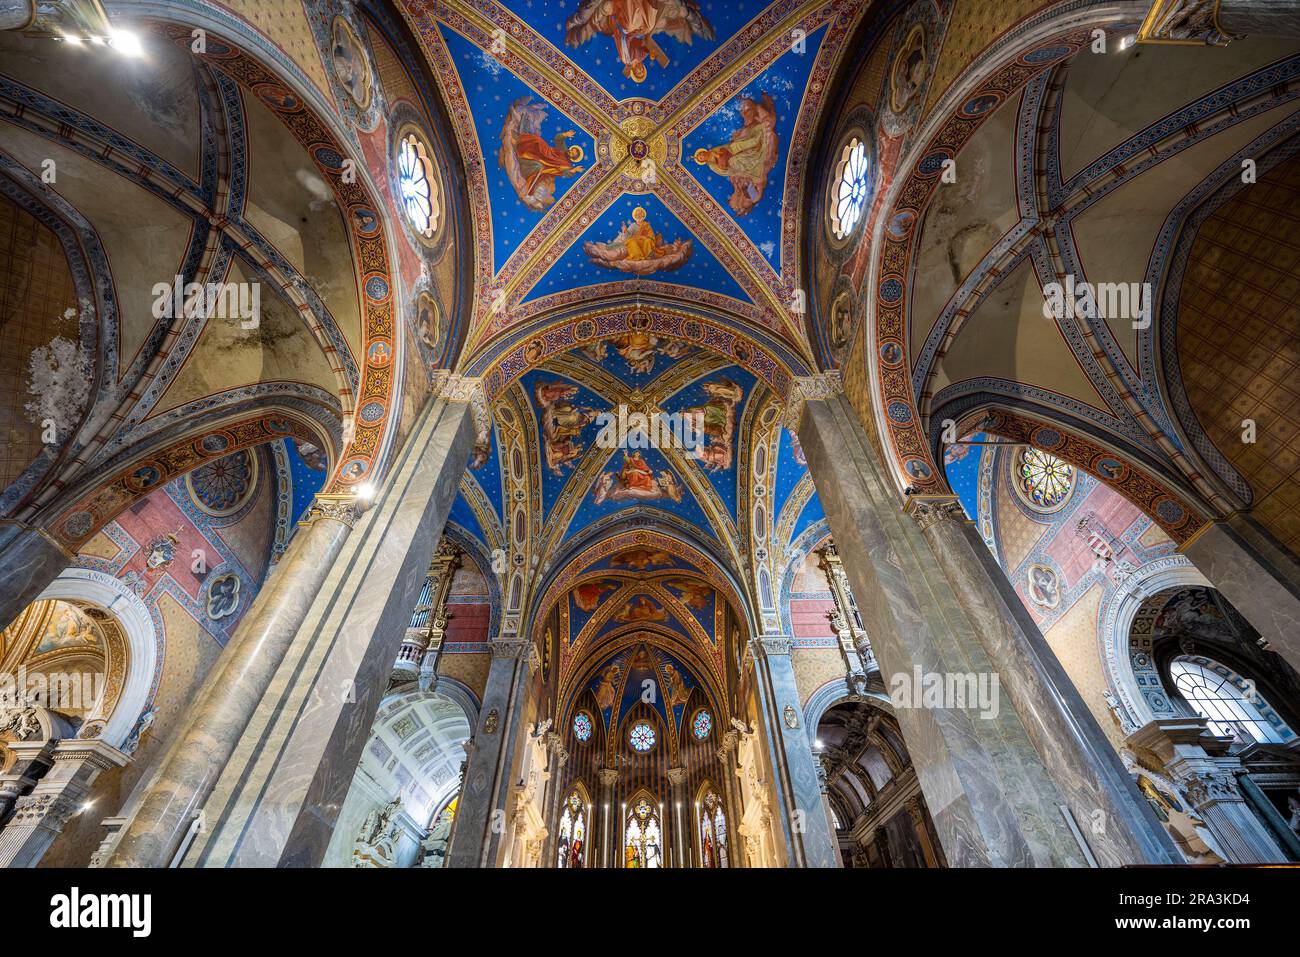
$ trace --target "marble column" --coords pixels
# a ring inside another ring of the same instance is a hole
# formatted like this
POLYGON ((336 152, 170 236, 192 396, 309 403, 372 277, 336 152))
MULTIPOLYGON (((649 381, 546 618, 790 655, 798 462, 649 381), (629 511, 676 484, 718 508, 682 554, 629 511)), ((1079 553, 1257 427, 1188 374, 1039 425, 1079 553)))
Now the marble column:
POLYGON ((722 770, 723 799, 726 803, 726 818, 730 867, 747 867, 747 856, 744 851, 743 842, 737 839, 737 825, 744 818, 737 787, 738 781, 737 759, 736 757, 739 735, 736 730, 727 730, 722 735, 717 754, 722 770))
POLYGON ((1196 815, 1203 820, 1233 864, 1287 862, 1287 856, 1270 832, 1243 797, 1235 775, 1243 770, 1240 760, 1227 754, 1229 739, 1216 737, 1209 731, 1207 719, 1181 717, 1154 720, 1127 738, 1135 748, 1146 750, 1158 758, 1171 778, 1182 788, 1196 815))
MULTIPOLYGON (((548 777, 545 807, 545 822, 548 830, 543 852, 542 867, 556 867, 559 820, 562 812, 561 803, 565 796, 563 791, 564 779, 564 769, 569 757, 568 751, 563 746, 563 737, 552 730, 546 734, 546 744, 548 752, 548 777)), ((592 864, 591 837, 590 831, 587 836, 587 847, 584 852, 585 862, 588 867, 592 864)), ((588 823, 594 829, 596 819, 594 807, 587 809, 588 823)))
POLYGON ((1246 516, 1236 515, 1224 521, 1210 522, 1179 549, 1231 604, 1247 619, 1269 646, 1300 672, 1300 563, 1246 516))
POLYGON ((198 693, 187 727, 173 742, 138 801, 104 867, 168 867, 239 740, 344 543, 357 512, 350 498, 318 496, 306 518, 301 522, 288 549, 273 569, 198 693))
POLYGON ((894 710, 950 866, 1087 866, 1087 857, 1059 809, 1066 802, 1045 769, 1013 707, 990 694, 998 675, 978 637, 979 624, 969 619, 915 519, 903 513, 902 500, 851 406, 842 395, 831 394, 803 405, 798 435, 884 679, 895 700, 894 710), (960 683, 983 686, 990 701, 965 702, 946 696, 938 707, 922 695, 922 687, 960 683))
POLYGON ((999 691, 1009 700, 1036 755, 1061 793, 1101 866, 1118 866, 1138 862, 1162 862, 1177 852, 1097 722, 955 496, 913 496, 906 509, 914 517, 999 679, 999 691))
POLYGON ((764 636, 751 642, 755 657, 755 670, 770 740, 779 797, 783 804, 786 836, 790 846, 793 866, 827 868, 839 867, 837 845, 826 814, 808 729, 803 728, 802 709, 791 658, 792 640, 784 636, 764 636))
POLYGON ((0 592, 0 629, 12 624, 28 605, 32 602, 75 560, 75 556, 59 544, 44 531, 12 520, 0 520, 0 581, 4 581, 4 588, 0 592))
POLYGON ((480 722, 473 738, 475 746, 470 758, 457 811, 457 828, 448 851, 445 867, 491 867, 497 864, 497 853, 504 835, 511 774, 520 728, 519 714, 522 710, 524 685, 527 680, 532 643, 525 639, 510 637, 490 641, 492 657, 480 711, 480 722))
POLYGON ((599 770, 600 793, 598 812, 601 823, 600 836, 600 867, 605 868, 622 867, 621 848, 615 846, 616 835, 620 835, 622 826, 620 809, 615 803, 614 798, 619 772, 613 768, 603 768, 599 770))
POLYGON ((51 766, 29 794, 17 799, 12 816, 0 833, 0 868, 35 867, 70 819, 81 811, 95 781, 102 771, 123 766, 130 762, 130 757, 103 741, 96 739, 64 739, 53 746, 51 766))
POLYGON ((200 832, 186 854, 185 866, 317 866, 326 849, 447 515, 475 435, 468 403, 445 394, 430 399, 421 411, 369 509, 358 517, 355 503, 323 496, 263 589, 206 683, 194 719, 167 755, 167 772, 153 785, 108 862, 108 866, 162 866, 168 862, 201 807, 200 832))
POLYGON ((682 868, 691 867, 689 831, 691 816, 689 804, 689 797, 686 792, 688 773, 686 768, 671 768, 667 771, 671 787, 671 799, 673 803, 673 857, 672 866, 682 868))

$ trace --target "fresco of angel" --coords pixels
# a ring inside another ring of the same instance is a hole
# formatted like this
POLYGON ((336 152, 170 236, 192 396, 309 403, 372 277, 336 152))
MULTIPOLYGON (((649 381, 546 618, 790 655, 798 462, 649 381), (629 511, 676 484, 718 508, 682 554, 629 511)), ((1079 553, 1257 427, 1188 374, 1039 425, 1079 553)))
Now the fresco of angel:
POLYGON ((630 331, 614 340, 615 351, 624 359, 633 374, 649 374, 653 369, 656 355, 664 355, 670 358, 677 358, 688 353, 692 347, 687 343, 676 340, 662 340, 642 329, 630 331))
POLYGON ((665 695, 670 706, 675 707, 685 704, 689 697, 689 693, 682 678, 671 663, 665 662, 663 666, 664 675, 665 695))
POLYGON ((581 456, 586 449, 580 438, 582 429, 597 418, 598 411, 587 406, 575 405, 572 400, 579 394, 577 387, 562 382, 540 381, 534 387, 534 397, 540 409, 546 465, 554 475, 563 475, 565 465, 572 467, 572 462, 581 456))
POLYGON ((778 159, 779 139, 776 127, 776 106, 770 95, 763 93, 759 101, 743 96, 738 104, 743 126, 733 132, 729 144, 706 149, 696 149, 694 161, 729 179, 734 191, 727 202, 738 216, 748 215, 762 198, 771 172, 778 159))
POLYGON ((581 583, 573 589, 574 602, 578 609, 585 612, 591 612, 595 610, 605 593, 616 589, 618 584, 604 579, 600 580, 581 583))
POLYGON ((632 222, 624 223, 617 237, 608 243, 584 242, 583 249, 592 264, 640 276, 645 276, 658 271, 673 271, 685 264, 693 252, 693 240, 679 239, 667 244, 648 221, 645 209, 639 206, 634 209, 632 222))
POLYGON ((703 14, 697 0, 582 0, 576 12, 567 19, 565 42, 570 47, 582 46, 598 33, 613 39, 619 60, 623 65, 623 75, 638 83, 644 82, 648 74, 647 59, 652 59, 663 69, 670 65, 670 59, 653 37, 662 32, 689 46, 696 35, 710 41, 716 38, 713 27, 703 14))
POLYGON ((611 471, 603 472, 593 488, 593 499, 596 504, 629 500, 642 500, 647 501, 667 497, 676 502, 682 501, 682 491, 674 475, 669 470, 662 470, 656 475, 638 450, 625 451, 623 463, 617 472, 611 471))
POLYGON ((730 468, 733 460, 736 404, 744 397, 744 388, 728 378, 705 381, 702 386, 710 398, 702 405, 685 410, 700 417, 705 438, 705 442, 694 451, 695 456, 707 471, 720 471, 730 468))
POLYGON ((556 134, 553 141, 548 143, 541 133, 542 125, 547 117, 547 106, 542 103, 531 103, 531 97, 525 95, 511 104, 503 123, 498 160, 520 199, 530 209, 540 212, 555 202, 555 178, 573 176, 585 169, 580 164, 584 158, 583 147, 569 144, 576 131, 570 130, 556 134))
POLYGON ((708 586, 696 580, 682 578, 669 580, 666 584, 672 589, 686 606, 698 611, 705 610, 708 606, 708 602, 713 590, 708 586))
POLYGON ((668 616, 666 611, 646 595, 639 595, 625 603, 614 616, 614 620, 621 623, 628 623, 640 621, 659 622, 666 621, 668 616))
POLYGON ((620 673, 619 665, 615 663, 606 667, 594 691, 594 695, 599 709, 603 711, 613 707, 617 693, 616 686, 620 673))
POLYGON ((650 550, 642 548, 634 548, 620 553, 611 558, 610 563, 612 567, 626 567, 634 570, 641 571, 657 566, 672 566, 672 558, 668 553, 658 550, 650 550))

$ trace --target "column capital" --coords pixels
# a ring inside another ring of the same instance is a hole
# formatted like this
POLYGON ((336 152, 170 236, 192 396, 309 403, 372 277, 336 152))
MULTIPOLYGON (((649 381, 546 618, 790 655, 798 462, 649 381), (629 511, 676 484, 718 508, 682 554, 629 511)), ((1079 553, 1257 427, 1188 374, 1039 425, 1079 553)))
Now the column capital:
POLYGON ((498 638, 488 643, 493 659, 521 659, 525 657, 532 644, 525 639, 513 638, 498 638))
POLYGON ((317 493, 306 515, 299 521, 299 525, 309 526, 324 518, 336 521, 351 529, 364 510, 357 496, 351 493, 317 493))
POLYGON ((923 532, 928 530, 942 521, 951 520, 960 522, 967 521, 965 511, 956 495, 913 495, 908 498, 904 507, 904 512, 913 517, 923 532))
POLYGON ((678 786, 683 785, 687 782, 688 772, 685 767, 669 768, 667 773, 670 783, 674 786, 678 786))
POLYGON ((719 757, 725 759, 725 757, 737 748, 739 741, 739 733, 735 730, 728 730, 721 735, 721 744, 718 750, 719 757))
POLYGON ((598 772, 598 777, 601 784, 608 787, 612 787, 617 782, 619 775, 619 771, 615 768, 601 768, 598 772))
POLYGON ((765 658, 771 656, 787 656, 791 654, 793 649, 793 640, 790 636, 778 635, 765 635, 751 639, 751 645, 757 658, 765 658))
POLYGON ((436 370, 431 376, 431 384, 434 395, 450 402, 469 403, 475 422, 477 435, 481 442, 491 430, 492 418, 483 378, 452 373, 445 370, 436 370))
POLYGON ((787 398, 783 426, 797 432, 805 401, 825 399, 842 393, 842 382, 839 370, 832 370, 811 376, 795 377, 787 398))
POLYGON ((67 794, 51 792, 29 794, 19 798, 16 803, 14 813, 9 823, 12 826, 22 826, 53 825, 56 831, 60 831, 77 812, 79 803, 67 794))

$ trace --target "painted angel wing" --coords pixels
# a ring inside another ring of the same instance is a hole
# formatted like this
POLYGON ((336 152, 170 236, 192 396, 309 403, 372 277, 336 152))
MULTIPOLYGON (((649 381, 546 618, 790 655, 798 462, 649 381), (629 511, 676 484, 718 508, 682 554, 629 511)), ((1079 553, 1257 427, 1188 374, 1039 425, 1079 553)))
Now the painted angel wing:
POLYGON ((600 12, 603 0, 583 0, 576 12, 569 17, 566 22, 565 42, 567 46, 577 47, 582 45, 598 32, 603 32, 600 28, 602 19, 600 12))

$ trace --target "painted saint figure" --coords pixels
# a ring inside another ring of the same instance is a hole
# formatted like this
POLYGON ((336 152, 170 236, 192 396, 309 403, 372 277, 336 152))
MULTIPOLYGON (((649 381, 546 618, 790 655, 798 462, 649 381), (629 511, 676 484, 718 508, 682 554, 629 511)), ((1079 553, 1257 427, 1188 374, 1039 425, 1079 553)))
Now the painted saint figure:
POLYGON ((583 453, 585 446, 579 439, 583 428, 597 418, 596 410, 586 406, 575 405, 572 401, 578 394, 577 387, 561 382, 540 381, 534 387, 534 397, 541 410, 543 441, 546 463, 553 474, 563 475, 563 466, 569 465, 583 453))
POLYGON ((623 75, 638 83, 643 82, 648 74, 646 59, 652 59, 664 69, 670 65, 670 59, 653 37, 659 33, 666 33, 683 44, 690 45, 696 35, 712 41, 715 37, 714 28, 704 16, 696 0, 582 0, 576 12, 567 19, 565 41, 567 46, 579 48, 599 32, 614 40, 619 60, 623 65, 623 75))
POLYGON ((512 102, 503 124, 498 160, 520 199, 530 209, 541 211, 555 202, 555 178, 574 176, 584 169, 580 164, 585 155, 581 146, 568 144, 575 134, 573 130, 558 133, 549 144, 541 134, 541 127, 547 116, 547 106, 541 103, 533 104, 530 97, 526 96, 512 102))
POLYGON ((690 257, 693 250, 693 240, 679 239, 667 244, 649 222, 644 208, 639 206, 634 209, 632 222, 624 223, 618 236, 608 243, 586 242, 582 246, 592 264, 643 276, 658 271, 671 271, 680 268, 690 257))
POLYGON ((762 198, 771 172, 778 159, 779 139, 776 129, 776 106, 770 95, 763 93, 759 101, 744 96, 738 104, 743 126, 734 131, 728 145, 695 150, 694 161, 729 179, 734 191, 727 202, 738 216, 748 215, 762 198))

